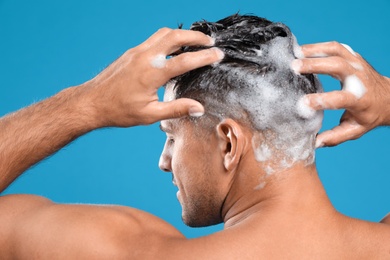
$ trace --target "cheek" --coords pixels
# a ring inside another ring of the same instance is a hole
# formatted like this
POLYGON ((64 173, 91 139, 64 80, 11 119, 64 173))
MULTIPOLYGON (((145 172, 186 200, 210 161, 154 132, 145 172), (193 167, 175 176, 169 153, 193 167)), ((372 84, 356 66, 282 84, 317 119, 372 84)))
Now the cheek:
POLYGON ((191 153, 191 151, 185 149, 182 151, 177 151, 173 157, 172 162, 172 166, 173 172, 182 190, 185 191, 193 190, 200 186, 203 186, 205 181, 207 181, 206 175, 209 175, 207 161, 202 161, 202 156, 195 153, 191 153))

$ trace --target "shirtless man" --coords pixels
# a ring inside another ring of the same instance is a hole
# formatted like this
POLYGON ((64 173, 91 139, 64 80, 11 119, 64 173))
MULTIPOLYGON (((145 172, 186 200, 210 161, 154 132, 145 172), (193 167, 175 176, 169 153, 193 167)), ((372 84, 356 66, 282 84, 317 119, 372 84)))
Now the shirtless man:
POLYGON ((183 221, 193 227, 225 222, 224 230, 209 236, 188 240, 173 227, 155 216, 132 208, 115 206, 67 205, 56 204, 44 198, 28 195, 8 195, 0 198, 0 245, 1 259, 286 259, 390 259, 390 227, 383 223, 371 223, 347 217, 337 212, 332 206, 318 177, 314 163, 315 136, 321 121, 321 110, 347 108, 341 124, 334 129, 318 136, 317 145, 334 145, 355 138, 380 125, 390 125, 390 79, 380 75, 359 56, 338 43, 326 43, 303 46, 300 54, 287 27, 254 17, 233 16, 214 24, 203 22, 194 25, 194 29, 213 34, 214 40, 200 32, 162 29, 142 44, 128 51, 94 79, 79 86, 67 89, 50 98, 0 119, 0 155, 0 186, 2 190, 28 168, 81 135, 98 128, 110 126, 127 127, 161 121, 161 127, 167 134, 167 140, 159 162, 161 168, 172 173, 179 190, 178 198, 183 208, 183 221), (355 75, 364 88, 363 95, 357 95, 356 85, 337 92, 322 93, 315 76, 305 73, 325 73, 345 81, 348 76, 355 75), (175 76, 166 86, 165 102, 158 102, 157 89, 175 76), (299 54, 306 57, 292 62, 293 71, 286 64, 299 54), (225 83, 215 94, 216 82, 225 83), (237 35, 236 42, 229 42, 229 35, 237 35), (174 53, 178 55, 168 60, 163 57, 174 53), (323 58, 311 58, 322 52, 323 58), (196 68, 200 69, 175 77, 196 68), (286 80, 292 84, 283 87, 286 80), (259 102, 252 102, 252 98, 258 98, 259 102), (243 33, 246 41, 242 45, 243 33), (208 48, 213 45, 221 49, 208 48), (300 140, 300 146, 293 145, 300 140))

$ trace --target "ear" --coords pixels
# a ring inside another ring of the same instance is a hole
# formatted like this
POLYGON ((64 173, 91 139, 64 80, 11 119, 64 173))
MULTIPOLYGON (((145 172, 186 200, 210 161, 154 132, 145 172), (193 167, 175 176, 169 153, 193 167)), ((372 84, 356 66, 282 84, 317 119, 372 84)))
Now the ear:
POLYGON ((223 158, 223 163, 226 170, 230 171, 236 167, 239 163, 243 151, 244 145, 244 139, 245 139, 243 131, 242 126, 232 119, 224 119, 221 123, 217 125, 217 132, 220 152, 223 158))

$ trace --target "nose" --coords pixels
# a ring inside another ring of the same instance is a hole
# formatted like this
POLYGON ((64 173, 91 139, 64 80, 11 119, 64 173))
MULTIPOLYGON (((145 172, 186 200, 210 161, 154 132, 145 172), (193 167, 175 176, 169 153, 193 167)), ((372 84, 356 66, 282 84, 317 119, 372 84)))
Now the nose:
POLYGON ((162 171, 166 172, 170 172, 172 171, 171 166, 171 157, 167 152, 164 146, 164 149, 161 154, 159 161, 159 167, 162 171))

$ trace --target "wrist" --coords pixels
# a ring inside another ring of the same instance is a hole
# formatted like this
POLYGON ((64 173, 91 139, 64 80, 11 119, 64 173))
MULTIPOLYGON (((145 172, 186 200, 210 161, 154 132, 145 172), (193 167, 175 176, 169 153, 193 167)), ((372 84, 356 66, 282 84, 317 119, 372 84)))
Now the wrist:
POLYGON ((390 124, 390 78, 386 77, 382 76, 385 80, 385 84, 383 94, 384 101, 383 104, 384 104, 383 109, 383 120, 382 125, 387 126, 389 126, 390 124))
POLYGON ((84 132, 88 132, 93 130, 104 126, 100 121, 98 116, 98 112, 94 104, 93 99, 91 95, 91 87, 89 81, 81 85, 67 88, 59 92, 55 97, 63 102, 59 102, 65 105, 63 107, 66 111, 69 117, 74 119, 74 124, 77 125, 80 130, 84 132))

